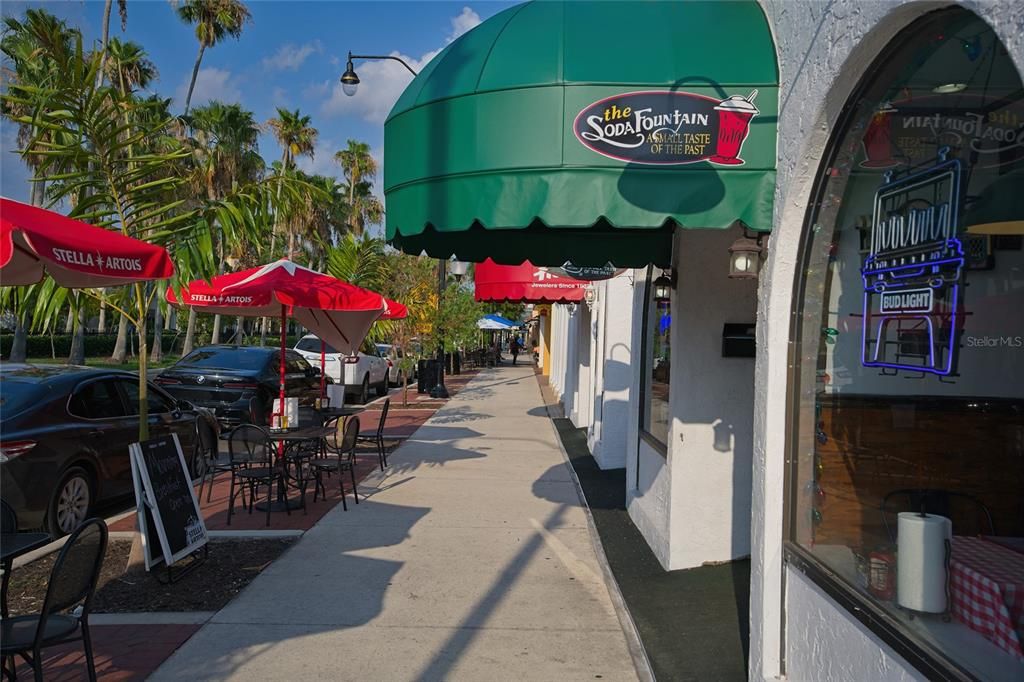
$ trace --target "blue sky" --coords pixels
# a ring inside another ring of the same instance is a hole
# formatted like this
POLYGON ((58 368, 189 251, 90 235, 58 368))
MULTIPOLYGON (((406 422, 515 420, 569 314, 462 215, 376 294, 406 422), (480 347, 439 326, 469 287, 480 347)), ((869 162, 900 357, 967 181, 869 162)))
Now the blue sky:
MULTIPOLYGON (((341 176, 332 155, 352 138, 369 143, 378 162, 382 157, 383 119, 412 76, 394 60, 356 63, 362 83, 355 97, 344 97, 338 84, 348 50, 358 54, 398 54, 418 70, 455 37, 515 2, 317 2, 276 0, 247 2, 254 19, 238 41, 230 39, 205 52, 192 103, 194 107, 212 99, 239 103, 252 111, 261 124, 275 115, 275 107, 297 108, 309 115, 320 132, 314 159, 299 161, 305 171, 341 176)), ((181 112, 198 47, 192 28, 179 20, 170 3, 162 0, 129 0, 127 30, 122 32, 115 5, 111 18, 110 36, 141 43, 160 73, 151 90, 174 99, 174 110, 181 112)), ((103 1, 5 2, 2 15, 21 17, 27 7, 42 7, 81 29, 86 42, 98 41, 102 23, 103 1)), ((1 123, 0 190, 4 196, 28 201, 28 174, 19 158, 10 151, 16 148, 14 127, 5 120, 1 123)), ((261 136, 260 152, 270 162, 282 154, 270 134, 261 136)))

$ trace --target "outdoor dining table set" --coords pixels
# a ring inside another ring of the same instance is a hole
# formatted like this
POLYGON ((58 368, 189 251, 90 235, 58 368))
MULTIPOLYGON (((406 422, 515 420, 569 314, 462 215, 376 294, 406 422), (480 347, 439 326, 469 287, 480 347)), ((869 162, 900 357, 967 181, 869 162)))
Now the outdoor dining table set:
POLYGON ((300 508, 307 514, 306 497, 309 485, 313 483, 313 502, 322 494, 326 499, 326 479, 337 473, 343 508, 348 510, 343 474, 351 480, 355 502, 359 503, 355 474, 355 450, 358 442, 370 442, 377 446, 379 461, 382 471, 386 463, 383 441, 383 429, 390 401, 386 399, 377 430, 361 435, 358 414, 365 410, 361 407, 341 406, 303 409, 301 413, 307 423, 297 427, 275 428, 254 424, 241 424, 221 434, 219 438, 229 444, 227 456, 222 455, 217 447, 211 448, 206 472, 201 481, 199 495, 201 500, 203 486, 212 484, 206 496, 209 502, 213 479, 219 472, 231 474, 227 522, 229 526, 235 510, 235 500, 240 497, 242 504, 251 514, 253 509, 264 512, 269 527, 271 512, 283 511, 290 515, 291 510, 300 508), (257 503, 256 499, 262 486, 266 486, 266 497, 257 503), (298 491, 298 498, 289 498, 289 491, 298 491))

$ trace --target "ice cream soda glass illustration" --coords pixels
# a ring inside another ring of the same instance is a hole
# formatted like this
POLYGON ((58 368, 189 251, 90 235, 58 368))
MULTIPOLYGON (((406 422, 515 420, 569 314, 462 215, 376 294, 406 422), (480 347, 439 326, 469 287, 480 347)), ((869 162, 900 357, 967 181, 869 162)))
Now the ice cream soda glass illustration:
POLYGON ((760 112, 752 102, 759 92, 755 89, 746 97, 739 95, 733 95, 720 102, 714 109, 719 112, 719 124, 716 154, 709 159, 713 163, 723 165, 741 165, 745 163, 739 156, 743 143, 748 135, 750 120, 760 112))

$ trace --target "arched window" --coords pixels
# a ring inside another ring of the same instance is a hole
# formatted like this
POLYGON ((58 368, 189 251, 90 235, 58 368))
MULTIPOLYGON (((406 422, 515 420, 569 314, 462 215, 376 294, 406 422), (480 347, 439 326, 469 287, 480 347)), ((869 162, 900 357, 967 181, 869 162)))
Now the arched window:
POLYGON ((787 555, 859 614, 866 613, 886 640, 937 666, 995 680, 1024 677, 1024 231, 1024 97, 1020 75, 992 28, 963 8, 932 13, 899 35, 868 74, 845 109, 821 168, 803 242, 794 326, 795 342, 787 555))

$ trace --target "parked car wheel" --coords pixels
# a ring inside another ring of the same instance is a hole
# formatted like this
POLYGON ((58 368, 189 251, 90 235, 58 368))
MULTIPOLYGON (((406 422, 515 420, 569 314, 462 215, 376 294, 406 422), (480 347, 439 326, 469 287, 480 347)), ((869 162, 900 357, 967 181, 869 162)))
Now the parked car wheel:
POLYGON ((388 380, 387 375, 385 375, 385 379, 376 387, 376 395, 379 397, 383 397, 388 395, 390 382, 388 380))
POLYGON ((370 401, 370 375, 368 374, 363 377, 363 384, 359 388, 359 404, 364 405, 370 401))
POLYGON ((73 532, 80 524, 90 517, 95 497, 94 485, 88 471, 76 466, 70 468, 63 476, 51 499, 46 518, 47 529, 52 536, 57 537, 73 532))

